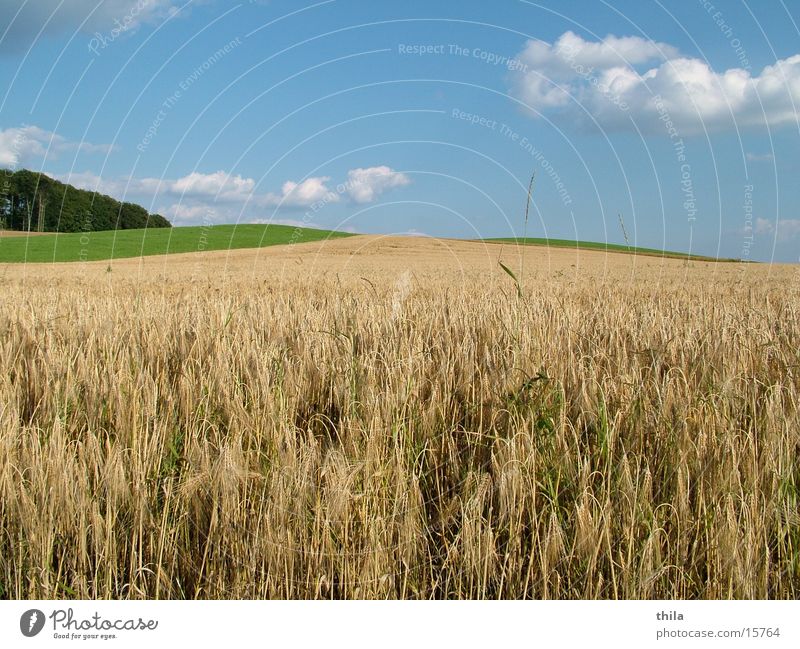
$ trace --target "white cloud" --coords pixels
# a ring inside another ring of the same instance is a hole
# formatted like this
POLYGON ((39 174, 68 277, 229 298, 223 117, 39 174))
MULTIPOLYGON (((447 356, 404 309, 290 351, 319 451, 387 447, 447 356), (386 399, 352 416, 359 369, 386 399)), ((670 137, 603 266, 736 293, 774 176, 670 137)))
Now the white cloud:
POLYGON ((755 228, 755 232, 758 234, 766 234, 774 232, 774 226, 772 222, 767 219, 761 218, 760 217, 756 219, 755 228))
POLYGON ((46 174, 49 176, 64 183, 68 183, 80 189, 84 189, 91 192, 98 192, 119 198, 121 194, 125 191, 125 179, 106 180, 95 174, 90 171, 84 171, 82 172, 75 172, 68 174, 46 174))
POLYGON ((73 172, 66 174, 47 174, 51 177, 81 189, 111 196, 120 200, 133 200, 131 196, 147 197, 151 199, 162 192, 166 192, 169 181, 161 181, 157 178, 137 178, 121 177, 117 178, 101 177, 91 171, 73 172))
POLYGON ((304 219, 266 218, 268 219, 253 219, 245 222, 251 224, 278 225, 283 225, 302 228, 331 229, 341 232, 357 233, 355 229, 351 226, 344 226, 340 223, 334 227, 327 225, 304 219))
POLYGON ((26 129, 14 128, 4 130, 0 131, 0 165, 14 167, 26 161, 35 156, 42 156, 44 153, 44 148, 39 140, 29 138, 26 133, 26 129))
POLYGON ((256 224, 269 225, 273 224, 278 225, 284 225, 296 227, 315 228, 323 229, 323 226, 320 225, 313 222, 300 219, 266 218, 260 218, 258 219, 252 219, 246 222, 252 224, 256 224))
POLYGON ((589 42, 568 30, 552 44, 541 41, 530 40, 517 58, 523 63, 515 78, 514 90, 517 96, 534 109, 543 109, 567 106, 572 101, 570 97, 580 91, 580 80, 591 87, 593 78, 597 79, 608 71, 615 71, 620 77, 617 83, 623 82, 623 72, 626 67, 676 56, 679 52, 671 46, 636 37, 622 37, 608 36, 600 42, 589 42))
POLYGON ((284 181, 279 192, 259 193, 255 191, 257 184, 254 179, 230 175, 222 171, 206 174, 195 172, 176 180, 140 179, 135 184, 137 189, 149 189, 160 183, 159 191, 191 198, 212 198, 219 201, 246 202, 258 207, 281 207, 308 208, 316 204, 339 202, 343 192, 355 203, 370 203, 386 190, 409 184, 411 180, 404 174, 396 172, 387 166, 358 168, 348 171, 347 181, 334 191, 329 185, 331 180, 329 176, 310 177, 298 182, 291 180, 284 181))
POLYGON ((800 105, 800 55, 795 55, 766 67, 755 77, 746 69, 736 68, 717 73, 703 60, 679 56, 677 48, 635 37, 620 38, 609 36, 599 42, 587 41, 571 32, 567 32, 552 44, 530 40, 518 57, 526 67, 516 72, 512 80, 512 92, 533 109, 543 112, 557 112, 584 127, 592 122, 587 113, 603 128, 614 129, 632 128, 631 119, 643 130, 652 132, 665 131, 660 118, 667 116, 682 135, 701 132, 704 127, 711 131, 734 127, 734 121, 739 127, 776 126, 798 121, 794 105, 800 105))
POLYGON ((387 166, 368 167, 349 170, 346 184, 347 192, 353 202, 361 204, 372 202, 385 191, 392 188, 408 185, 411 181, 407 175, 393 170, 387 166))
POLYGON ((0 4, 0 24, 10 27, 6 35, 0 43, 0 50, 26 50, 37 37, 80 30, 88 34, 99 33, 109 39, 114 29, 119 34, 131 32, 143 23, 163 18, 176 11, 177 2, 172 0, 85 0, 3 0, 0 4))
POLYGON ((70 141, 59 135, 32 125, 17 127, 0 130, 0 166, 16 167, 28 164, 47 155, 51 159, 56 159, 61 153, 80 151, 86 153, 106 153, 111 149, 110 145, 103 144, 99 145, 88 142, 78 142, 70 141))
POLYGON ((225 200, 238 201, 245 200, 252 195, 256 182, 252 179, 243 177, 239 175, 233 176, 222 171, 207 174, 193 172, 183 177, 173 181, 162 181, 166 191, 186 196, 213 197, 219 200, 225 200))
POLYGON ((292 181, 285 181, 280 195, 269 194, 257 202, 264 205, 303 207, 308 207, 321 201, 330 202, 337 202, 340 198, 327 187, 326 183, 330 181, 330 177, 310 177, 299 183, 292 181))
POLYGON ((217 219, 217 211, 206 205, 191 205, 183 203, 176 203, 158 211, 176 225, 182 225, 192 223, 214 223, 217 219))
POLYGON ((756 234, 771 235, 777 233, 777 238, 782 241, 786 241, 794 239, 800 234, 800 219, 779 219, 776 223, 767 219, 761 218, 756 218, 755 230, 756 234))
POLYGON ((159 197, 165 195, 180 197, 181 201, 210 201, 227 203, 248 203, 257 206, 309 207, 318 201, 335 202, 339 198, 326 185, 330 177, 310 177, 301 182, 285 181, 280 193, 256 193, 256 180, 238 175, 230 175, 222 170, 211 173, 194 172, 177 179, 160 179, 151 177, 137 178, 103 178, 91 172, 54 175, 54 178, 80 188, 112 195, 118 198, 133 196, 159 197))
POLYGON ((222 170, 208 174, 194 172, 176 180, 161 180, 147 178, 137 181, 137 189, 144 190, 153 188, 156 193, 169 193, 183 198, 210 199, 223 202, 242 203, 248 202, 253 205, 263 207, 309 207, 319 201, 334 202, 338 201, 338 196, 330 190, 326 184, 330 177, 311 177, 299 182, 289 180, 284 182, 280 192, 256 193, 256 180, 238 175, 231 176, 222 170))
POLYGON ((750 152, 746 153, 746 160, 753 162, 770 162, 774 160, 774 155, 770 153, 758 154, 750 152))
POLYGON ((518 97, 534 109, 544 109, 568 105, 580 79, 588 82, 587 76, 600 74, 603 69, 612 70, 677 55, 677 50, 663 43, 656 43, 634 36, 623 38, 608 36, 599 42, 588 42, 569 30, 562 34, 554 44, 531 40, 526 43, 525 49, 516 57, 523 63, 515 79, 515 91, 518 97))
MULTIPOLYGON (((287 180, 283 183, 279 192, 257 192, 257 183, 254 179, 219 171, 208 173, 193 172, 178 179, 138 178, 105 178, 90 172, 51 175, 56 179, 83 189, 110 195, 120 200, 137 202, 147 207, 154 205, 163 206, 155 210, 178 223, 238 221, 264 208, 315 209, 327 204, 340 202, 343 195, 348 195, 353 202, 366 203, 376 200, 379 195, 390 188, 406 185, 411 181, 404 174, 396 172, 387 166, 351 169, 346 180, 334 189, 330 188, 331 178, 327 176, 311 177, 298 181, 287 180)), ((280 222, 295 223, 285 219, 280 222)), ((279 222, 270 218, 267 222, 279 222)), ((249 222, 260 222, 260 218, 249 222)))

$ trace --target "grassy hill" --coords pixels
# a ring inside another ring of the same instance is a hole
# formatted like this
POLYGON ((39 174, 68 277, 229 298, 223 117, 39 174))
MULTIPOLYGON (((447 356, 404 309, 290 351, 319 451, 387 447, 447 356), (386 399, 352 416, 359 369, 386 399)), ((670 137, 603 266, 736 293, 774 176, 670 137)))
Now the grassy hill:
MULTIPOLYGON (((349 233, 281 225, 240 224, 236 225, 201 226, 115 230, 79 233, 54 233, 27 237, 23 232, 11 237, 0 236, 0 263, 19 263, 91 261, 204 251, 254 248, 293 243, 302 243, 351 236, 349 233)), ((511 243, 549 247, 594 250, 703 261, 739 261, 732 259, 722 259, 650 248, 560 239, 510 237, 483 239, 487 243, 511 243)))
POLYGON ((204 251, 255 248, 282 244, 299 243, 351 236, 347 233, 279 225, 242 224, 230 225, 157 228, 77 233, 57 233, 35 236, 0 237, 0 262, 62 262, 87 261, 204 251))
POLYGON ((493 243, 512 243, 550 247, 596 250, 611 252, 653 256, 682 259, 688 259, 700 261, 726 261, 731 262, 740 260, 729 258, 717 258, 706 256, 650 248, 598 242, 545 238, 518 238, 510 237, 508 238, 498 238, 484 239, 483 241, 493 243))

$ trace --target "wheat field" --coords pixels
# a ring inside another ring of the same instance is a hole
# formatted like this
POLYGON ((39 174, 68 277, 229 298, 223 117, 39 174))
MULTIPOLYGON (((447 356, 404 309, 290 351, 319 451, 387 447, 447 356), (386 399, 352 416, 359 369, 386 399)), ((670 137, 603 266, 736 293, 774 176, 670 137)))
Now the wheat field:
POLYGON ((800 594, 800 386, 798 379, 800 336, 800 272, 790 267, 692 262, 590 252, 424 239, 361 236, 335 241, 272 248, 66 265, 3 265, 0 270, 0 598, 797 598, 800 594), (519 277, 520 294, 498 258, 519 277))

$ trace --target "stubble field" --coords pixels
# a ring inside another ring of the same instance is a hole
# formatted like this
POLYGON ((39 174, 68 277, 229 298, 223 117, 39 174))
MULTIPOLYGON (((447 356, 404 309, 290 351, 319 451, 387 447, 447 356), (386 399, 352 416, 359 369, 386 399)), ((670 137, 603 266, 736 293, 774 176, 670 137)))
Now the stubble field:
POLYGON ((797 598, 800 594, 800 384, 800 276, 790 267, 712 263, 456 241, 361 237, 263 249, 61 265, 0 265, 0 598, 797 598), (521 279, 521 294, 497 262, 499 257, 521 279))

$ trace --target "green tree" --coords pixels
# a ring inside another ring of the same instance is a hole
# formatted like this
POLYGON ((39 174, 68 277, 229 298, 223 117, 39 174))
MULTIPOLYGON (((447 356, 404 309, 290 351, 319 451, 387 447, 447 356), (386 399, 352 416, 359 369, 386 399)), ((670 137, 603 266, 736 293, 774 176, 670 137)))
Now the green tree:
POLYGON ((40 173, 23 169, 18 171, 2 170, 2 194, 0 198, 0 227, 18 230, 37 230, 40 213, 43 217, 43 230, 50 232, 74 232, 142 228, 158 228, 171 227, 169 221, 159 214, 150 214, 141 206, 131 203, 122 203, 109 196, 76 188, 40 173))

